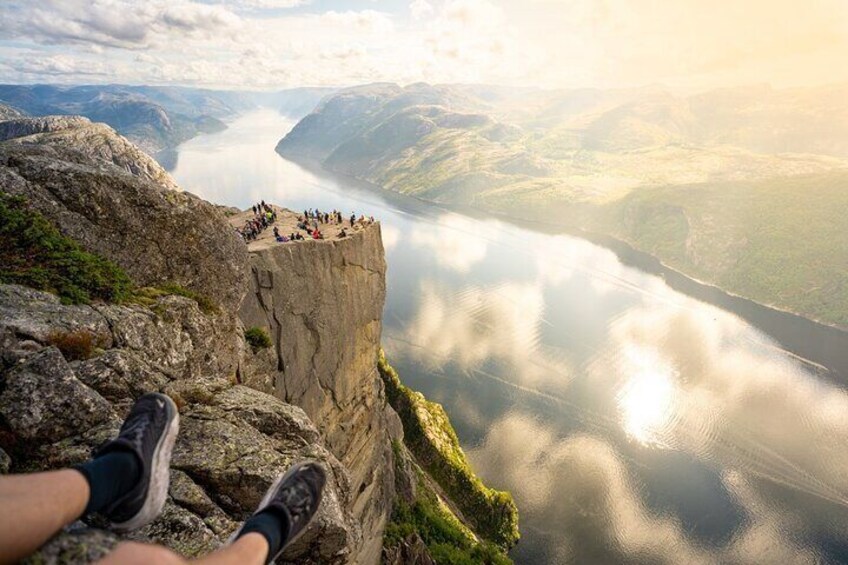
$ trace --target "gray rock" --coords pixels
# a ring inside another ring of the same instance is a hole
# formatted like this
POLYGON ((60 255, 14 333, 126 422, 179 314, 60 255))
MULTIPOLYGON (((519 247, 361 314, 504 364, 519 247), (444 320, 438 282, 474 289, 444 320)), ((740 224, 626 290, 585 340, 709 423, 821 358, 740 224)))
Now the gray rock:
POLYGON ((111 407, 105 399, 79 381, 57 348, 49 347, 31 356, 10 370, 5 376, 5 386, 0 398, 0 413, 13 431, 21 438, 39 443, 60 440, 104 421, 112 415, 111 407))
POLYGON ((363 542, 350 559, 359 563, 376 563, 380 559, 383 526, 391 512, 395 494, 391 442, 398 435, 396 418, 388 411, 382 384, 376 373, 376 359, 380 344, 382 310, 385 297, 385 262, 379 224, 375 224, 344 240, 312 241, 294 246, 271 247, 250 253, 251 287, 242 304, 239 315, 245 327, 259 326, 265 329, 274 341, 275 362, 265 363, 255 358, 246 363, 245 381, 288 402, 302 407, 309 418, 316 423, 326 446, 350 472, 352 498, 349 507, 364 533, 363 542))
POLYGON ((90 563, 101 559, 113 549, 120 540, 118 536, 110 532, 92 528, 81 522, 76 522, 61 532, 45 544, 37 553, 22 561, 25 565, 74 565, 82 563, 90 563))
POLYGON ((0 474, 8 474, 11 467, 12 461, 9 455, 2 449, 0 449, 0 474))
POLYGON ((153 286, 173 282, 209 297, 230 312, 238 306, 245 289, 246 250, 243 241, 229 226, 223 214, 212 205, 190 194, 173 190, 172 181, 166 182, 149 171, 156 163, 107 127, 86 126, 80 129, 71 127, 58 132, 20 138, 0 143, 0 184, 7 193, 25 197, 29 204, 87 249, 119 264, 141 285, 153 286), (142 157, 151 162, 142 164, 142 157))
POLYGON ((105 348, 112 345, 111 332, 106 319, 91 307, 83 305, 73 306, 62 305, 58 297, 52 294, 17 285, 0 285, 0 327, 5 328, 20 340, 33 340, 43 344, 48 342, 51 334, 64 332, 85 331, 101 339, 105 348))
POLYGON ((165 374, 153 369, 136 353, 130 350, 122 349, 112 349, 95 358, 71 363, 77 377, 83 382, 114 404, 121 405, 126 408, 137 398, 145 393, 159 391, 169 382, 165 374))
POLYGON ((42 133, 59 132, 70 129, 77 129, 93 125, 89 119, 79 116, 67 116, 57 115, 55 116, 46 116, 30 118, 19 116, 13 119, 9 119, 0 123, 0 141, 29 136, 42 133))
POLYGON ((386 548, 383 553, 382 565, 435 565, 436 563, 432 557, 423 541, 417 533, 413 533, 403 540, 397 546, 390 548, 386 548))

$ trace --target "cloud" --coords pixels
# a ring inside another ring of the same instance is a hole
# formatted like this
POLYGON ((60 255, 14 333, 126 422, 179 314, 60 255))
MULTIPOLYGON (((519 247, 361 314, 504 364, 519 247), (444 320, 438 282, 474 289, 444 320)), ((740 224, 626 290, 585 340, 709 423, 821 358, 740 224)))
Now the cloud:
POLYGON ((413 246, 429 248, 440 266, 461 273, 467 273, 475 265, 485 259, 488 249, 488 242, 485 234, 491 228, 491 224, 486 224, 458 214, 444 214, 438 218, 435 223, 426 226, 416 224, 410 235, 410 241, 413 246))
POLYGON ((765 500, 744 474, 729 470, 722 475, 723 482, 747 518, 740 529, 725 546, 708 548, 691 539, 675 515, 650 510, 626 460, 606 440, 580 432, 563 438, 552 428, 524 415, 511 413, 494 423, 480 446, 467 451, 473 467, 487 482, 512 491, 523 517, 523 524, 550 547, 552 562, 644 562, 665 564, 734 563, 820 563, 814 550, 797 545, 791 534, 799 529, 798 518, 791 509, 780 508, 765 500))
POLYGON ((313 0, 210 0, 211 3, 222 4, 237 10, 276 9, 288 9, 307 5, 311 4, 313 0))
POLYGON ((387 223, 381 223, 381 230, 383 246, 387 251, 393 249, 399 243, 401 236, 401 231, 396 227, 387 223))
POLYGON ((549 395, 566 388, 574 372, 567 357, 560 349, 544 345, 540 338, 544 317, 544 299, 541 284, 510 282, 494 286, 468 285, 452 291, 431 281, 421 281, 415 315, 400 335, 390 336, 399 353, 409 357, 435 371, 451 364, 470 374, 494 379, 504 384, 527 390, 534 394, 549 395))
POLYGON ((237 27, 241 22, 237 15, 220 6, 213 6, 182 0, 167 1, 161 0, 152 0, 142 3, 123 0, 47 0, 35 6, 13 0, 0 11, 0 37, 11 38, 21 38, 47 44, 94 44, 108 47, 137 48, 149 46, 153 39, 176 35, 183 36, 209 37, 237 27))
POLYGON ((627 86, 664 82, 687 88, 766 81, 795 85, 848 80, 848 69, 839 57, 848 47, 848 4, 839 0, 826 0, 800 8, 789 0, 750 0, 719 6, 706 0, 683 0, 657 12, 650 0, 576 0, 564 3, 558 0, 416 0, 403 3, 373 4, 374 10, 322 9, 323 4, 292 0, 87 0, 7 0, 0 4, 0 52, 4 58, 23 45, 50 57, 63 45, 63 55, 85 59, 99 48, 116 74, 110 79, 125 82, 179 83, 241 88, 349 84, 375 81, 516 84, 548 87, 627 86), (210 74, 189 79, 181 72, 192 63, 185 53, 216 63, 210 74), (124 50, 150 50, 167 65, 134 67, 124 50), (266 46, 270 53, 245 65, 240 59, 244 50, 266 46))
POLYGON ((410 5, 410 12, 413 19, 418 20, 430 15, 434 14, 434 9, 431 3, 426 0, 414 0, 410 5))

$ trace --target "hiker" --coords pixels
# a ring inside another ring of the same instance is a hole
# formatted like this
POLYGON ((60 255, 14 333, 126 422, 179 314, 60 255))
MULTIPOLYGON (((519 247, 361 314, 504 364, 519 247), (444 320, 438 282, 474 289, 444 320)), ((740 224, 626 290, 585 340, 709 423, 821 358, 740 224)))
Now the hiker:
POLYGON ((347 234, 345 228, 342 228, 338 235, 338 238, 343 238, 347 237, 347 234))
POLYGON ((323 239, 323 237, 321 233, 318 229, 315 229, 312 233, 312 237, 316 240, 323 239))
POLYGON ((356 219, 355 214, 356 213, 352 213, 350 217, 350 226, 353 227, 356 219))
MULTIPOLYGON (((73 468, 35 473, 0 476, 0 563, 15 563, 29 556, 64 527, 83 517, 96 513, 108 519, 112 529, 122 532, 134 531, 153 521, 161 513, 168 494, 171 452, 178 433, 179 415, 175 403, 165 394, 148 393, 138 399, 123 424, 117 437, 98 449, 92 459, 73 468)), ((319 508, 327 475, 319 462, 307 461, 292 466, 273 483, 254 514, 248 519, 226 545, 205 557, 191 562, 236 565, 270 563, 280 555, 284 548, 303 533, 319 508)), ((188 562, 164 546, 124 541, 98 562, 105 565, 132 563, 183 564, 188 562)))
POLYGON ((275 238, 279 238, 280 236, 279 230, 278 227, 275 226, 273 229, 273 233, 275 238))

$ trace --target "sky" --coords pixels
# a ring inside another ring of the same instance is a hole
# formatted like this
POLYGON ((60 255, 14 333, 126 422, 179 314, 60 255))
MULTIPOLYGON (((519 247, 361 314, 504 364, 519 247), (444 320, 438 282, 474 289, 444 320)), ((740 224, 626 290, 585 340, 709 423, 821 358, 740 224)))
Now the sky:
POLYGON ((766 82, 778 87, 803 86, 848 82, 848 0, 469 0, 0 0, 0 83, 87 83, 168 84, 236 89, 268 89, 298 86, 340 86, 373 82, 479 83, 559 88, 610 88, 662 84, 674 88, 695 90, 766 82))

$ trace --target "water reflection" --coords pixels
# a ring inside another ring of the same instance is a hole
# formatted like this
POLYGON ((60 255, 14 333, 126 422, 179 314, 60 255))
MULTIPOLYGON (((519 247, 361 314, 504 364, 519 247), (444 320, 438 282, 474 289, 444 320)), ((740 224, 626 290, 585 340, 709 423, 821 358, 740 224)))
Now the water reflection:
POLYGON ((444 404, 476 469, 489 484, 513 491, 521 513, 522 541, 512 554, 517 563, 767 563, 848 562, 848 472, 848 395, 827 374, 782 351, 778 344, 731 313, 704 304, 670 289, 662 279, 623 265, 612 252, 577 238, 547 235, 493 221, 480 221, 407 200, 394 200, 307 171, 273 154, 274 144, 291 124, 268 112, 245 117, 223 133, 193 140, 182 148, 175 175, 182 185, 215 202, 243 207, 263 197, 295 209, 312 208, 352 210, 380 218, 389 267, 387 304, 384 314, 384 347, 406 382, 444 404))

